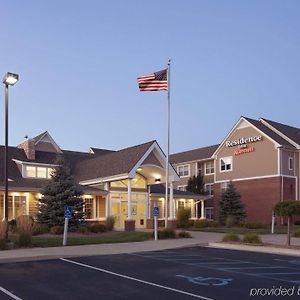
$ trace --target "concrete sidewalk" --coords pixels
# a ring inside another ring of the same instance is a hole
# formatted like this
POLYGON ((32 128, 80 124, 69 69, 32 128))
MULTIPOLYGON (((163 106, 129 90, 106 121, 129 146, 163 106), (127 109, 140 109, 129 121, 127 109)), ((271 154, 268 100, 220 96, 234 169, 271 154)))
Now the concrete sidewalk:
MULTIPOLYGON (((286 235, 261 235, 262 240, 264 243, 276 245, 275 247, 255 246, 242 245, 234 244, 236 245, 220 243, 224 234, 220 233, 193 231, 189 231, 193 238, 191 239, 175 239, 165 240, 124 243, 87 245, 59 247, 19 249, 0 251, 0 263, 41 260, 61 258, 100 255, 105 255, 140 252, 149 251, 154 251, 179 248, 183 247, 202 246, 208 246, 226 249, 242 250, 258 252, 273 253, 287 255, 300 255, 300 250, 283 248, 278 248, 278 245, 285 245, 286 235)), ((300 245, 300 238, 292 238, 292 245, 300 245)))

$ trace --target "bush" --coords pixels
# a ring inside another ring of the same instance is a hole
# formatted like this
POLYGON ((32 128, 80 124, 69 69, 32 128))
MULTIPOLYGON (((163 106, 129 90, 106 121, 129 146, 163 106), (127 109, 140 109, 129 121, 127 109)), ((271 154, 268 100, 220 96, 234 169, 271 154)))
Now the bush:
POLYGON ((189 221, 191 214, 191 213, 190 209, 180 209, 178 210, 177 219, 177 227, 180 228, 187 228, 189 225, 189 221))
POLYGON ((64 227, 57 225, 50 228, 50 233, 53 234, 58 235, 63 234, 64 230, 64 227))
POLYGON ((20 215, 16 220, 17 230, 19 234, 17 244, 21 247, 27 247, 31 245, 31 239, 33 231, 33 228, 34 222, 32 217, 28 215, 20 215))
POLYGON ((224 235, 222 241, 225 242, 240 242, 240 238, 239 235, 232 233, 228 233, 224 235))
POLYGON ((296 230, 295 230, 293 234, 293 237, 300 237, 300 229, 296 230))
POLYGON ((226 217, 225 227, 226 226, 228 228, 233 227, 236 223, 236 218, 233 216, 230 215, 226 217))
POLYGON ((244 235, 243 240, 244 243, 257 244, 261 244, 262 242, 260 236, 255 233, 248 233, 244 235))
POLYGON ((6 232, 8 225, 8 223, 4 221, 0 221, 0 250, 4 250, 7 249, 6 238, 6 232))
POLYGON ((35 223, 33 226, 33 235, 37 235, 44 234, 49 232, 49 229, 47 225, 45 224, 35 223))
POLYGON ((199 219, 201 220, 196 220, 194 224, 194 227, 197 228, 202 228, 209 227, 209 221, 208 221, 204 219, 199 219))
POLYGON ((9 231, 12 233, 16 233, 17 231, 17 224, 15 219, 13 219, 8 222, 9 231))
POLYGON ((88 234, 90 231, 88 227, 86 226, 81 226, 78 228, 78 232, 82 234, 88 234))
POLYGON ((172 229, 162 229, 164 230, 159 230, 158 233, 158 238, 161 239, 176 238, 176 234, 174 230, 172 229))
POLYGON ((294 225, 300 225, 300 220, 298 220, 294 222, 294 225))
POLYGON ((267 229, 267 225, 259 222, 244 222, 240 224, 240 226, 248 229, 267 229))
POLYGON ((114 228, 115 222, 115 218, 112 216, 108 216, 106 219, 106 224, 105 222, 106 228, 108 231, 112 231, 114 228))
POLYGON ((181 232, 179 232, 178 235, 179 238, 192 238, 191 234, 189 232, 183 231, 181 232))
POLYGON ((93 224, 89 226, 89 230, 93 233, 106 232, 107 230, 106 225, 102 224, 93 224))

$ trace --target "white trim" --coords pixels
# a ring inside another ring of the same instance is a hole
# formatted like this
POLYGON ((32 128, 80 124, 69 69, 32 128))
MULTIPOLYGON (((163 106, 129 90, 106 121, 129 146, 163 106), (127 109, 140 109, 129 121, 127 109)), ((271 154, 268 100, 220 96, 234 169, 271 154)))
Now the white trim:
POLYGON ((105 177, 93 179, 81 181, 80 180, 79 184, 84 185, 89 185, 101 183, 104 183, 112 181, 116 181, 126 179, 130 178, 129 177, 128 173, 123 173, 125 174, 121 174, 105 177))
POLYGON ((207 190, 207 186, 210 186, 211 187, 209 192, 211 193, 207 194, 210 196, 214 196, 213 195, 211 192, 213 192, 213 187, 214 183, 207 183, 205 184, 204 185, 204 191, 207 192, 208 192, 207 190))
POLYGON ((31 162, 23 161, 15 159, 13 159, 11 160, 17 163, 17 164, 26 165, 42 166, 47 167, 59 167, 60 165, 55 164, 51 164, 41 163, 31 162))
POLYGON ((40 142, 41 142, 44 137, 47 136, 49 138, 50 142, 56 150, 59 153, 63 153, 59 146, 58 146, 54 140, 48 132, 47 130, 39 139, 40 140, 35 141, 35 145, 36 145, 40 142))
POLYGON ((187 185, 178 185, 176 188, 176 190, 186 191, 186 189, 187 185), (186 188, 183 190, 178 188, 182 188, 182 187, 186 188))
POLYGON ((290 171, 294 170, 294 161, 293 157, 289 157, 288 160, 288 168, 290 171), (292 162, 292 167, 290 167, 290 162, 292 162))
POLYGON ((204 175, 206 176, 210 176, 215 174, 215 168, 214 161, 210 161, 212 162, 205 162, 204 165, 204 175), (213 164, 214 172, 210 173, 206 173, 206 166, 208 163, 212 163, 213 164))
POLYGON ((277 162, 278 176, 282 175, 281 174, 280 161, 280 149, 282 148, 278 147, 277 150, 277 162))
POLYGON ((190 164, 181 164, 176 167, 177 169, 177 173, 180 178, 186 178, 191 176, 190 168, 190 164), (183 167, 188 166, 188 175, 180 176, 179 173, 179 168, 181 167, 185 168, 183 167))
MULTIPOLYGON (((260 176, 255 177, 239 178, 235 179, 231 179, 231 181, 239 181, 250 180, 263 179, 268 178, 281 177, 280 175, 276 174, 272 175, 260 176)), ((296 176, 282 175, 282 177, 291 178, 297 178, 296 176)), ((215 181, 215 183, 220 183, 225 182, 230 180, 218 180, 220 181, 215 181)))
POLYGON ((300 145, 295 142, 280 131, 267 122, 265 119, 261 118, 258 120, 270 129, 276 133, 287 141, 298 149, 300 149, 300 145))
POLYGON ((260 130, 258 128, 243 117, 240 117, 240 118, 236 123, 234 126, 226 136, 221 143, 214 153, 213 153, 212 157, 215 157, 221 149, 226 141, 232 134, 236 129, 242 120, 246 122, 252 127, 259 132, 260 132, 260 134, 268 139, 274 143, 277 147, 281 146, 281 145, 260 130))

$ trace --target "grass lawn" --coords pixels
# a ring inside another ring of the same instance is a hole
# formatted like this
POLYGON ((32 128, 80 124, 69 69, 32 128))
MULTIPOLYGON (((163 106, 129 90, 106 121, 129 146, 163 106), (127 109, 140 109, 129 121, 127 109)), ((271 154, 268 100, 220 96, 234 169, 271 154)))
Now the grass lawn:
MULTIPOLYGON (((67 241, 67 245, 84 245, 93 244, 114 243, 137 242, 148 240, 152 237, 152 233, 142 232, 112 232, 112 235, 90 235, 70 236, 67 241)), ((32 247, 51 247, 62 246, 63 237, 61 236, 40 235, 38 236, 32 236, 32 247)), ((17 242, 17 235, 10 235, 9 238, 12 242, 17 242)))
MULTIPOLYGON (((224 227, 211 227, 199 228, 195 228, 191 227, 193 228, 189 228, 189 230, 199 231, 210 232, 227 233, 244 234, 248 233, 267 234, 271 234, 271 228, 269 227, 265 229, 264 228, 256 229, 251 229, 240 227, 234 227, 230 228, 224 227)), ((287 226, 275 226, 274 234, 286 234, 287 232, 287 226)), ((300 225, 294 225, 292 228, 292 232, 293 232, 300 229, 300 225)))

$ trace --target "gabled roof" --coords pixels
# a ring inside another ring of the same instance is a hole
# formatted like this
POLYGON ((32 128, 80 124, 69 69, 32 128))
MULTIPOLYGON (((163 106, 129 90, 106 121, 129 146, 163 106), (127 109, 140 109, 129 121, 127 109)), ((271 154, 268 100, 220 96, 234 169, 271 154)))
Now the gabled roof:
POLYGON ((49 142, 56 151, 57 153, 61 153, 61 149, 60 148, 51 136, 48 131, 46 131, 42 133, 31 139, 34 141, 34 142, 36 146, 41 142, 45 142, 44 141, 45 138, 47 142, 49 142))
POLYGON ((267 123, 266 126, 268 126, 269 125, 277 130, 289 139, 296 143, 296 144, 300 145, 300 128, 295 127, 287 125, 273 121, 264 118, 260 118, 261 122, 266 123, 267 123))
POLYGON ((215 151, 219 146, 219 144, 215 145, 213 145, 205 147, 195 149, 188 151, 177 153, 170 155, 170 161, 174 164, 182 163, 192 161, 210 159, 213 154, 215 151))
POLYGON ((107 154, 112 152, 116 152, 114 150, 100 149, 101 148, 90 147, 89 152, 94 154, 99 155, 107 154))
POLYGON ((255 120, 247 117, 242 117, 246 120, 261 131, 279 144, 283 146, 294 148, 294 146, 275 132, 265 125, 260 121, 255 120))
POLYGON ((128 174, 132 170, 136 164, 143 156, 146 152, 156 141, 155 140, 146 143, 127 148, 117 151, 95 157, 78 163, 75 169, 75 177, 78 182, 92 179, 108 177, 116 175, 124 174, 128 174))

